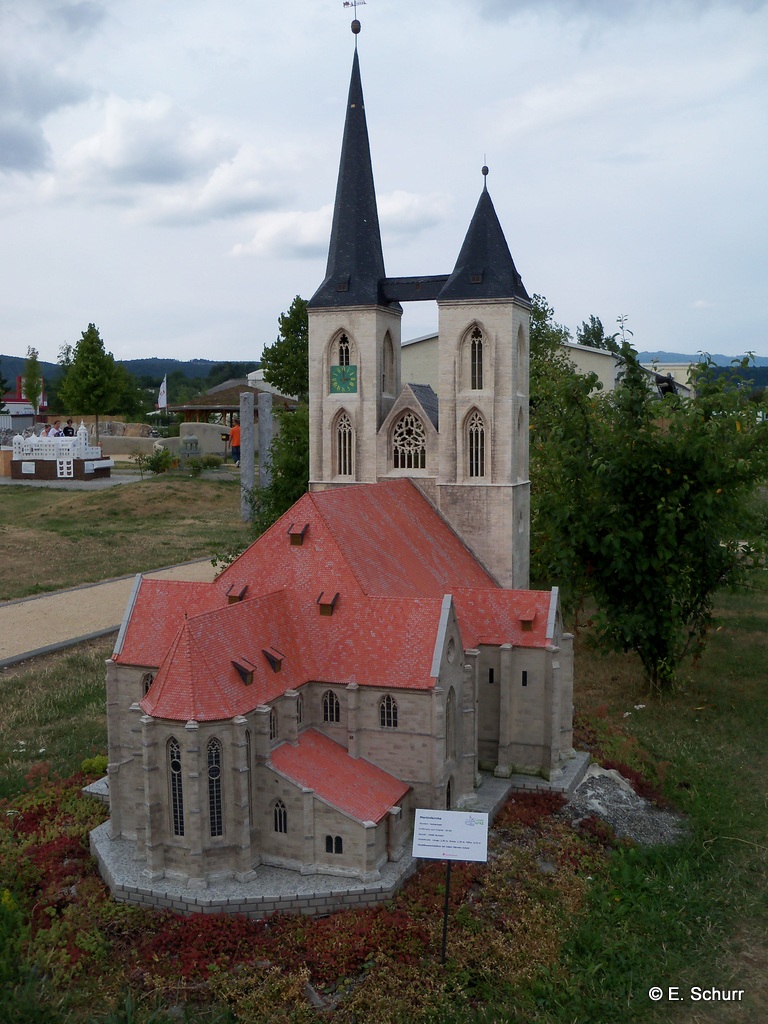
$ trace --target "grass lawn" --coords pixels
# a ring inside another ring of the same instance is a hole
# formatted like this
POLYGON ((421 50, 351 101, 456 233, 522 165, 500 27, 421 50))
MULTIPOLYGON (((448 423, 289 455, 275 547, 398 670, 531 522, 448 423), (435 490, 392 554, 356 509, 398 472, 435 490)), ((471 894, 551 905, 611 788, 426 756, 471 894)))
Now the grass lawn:
POLYGON ((0 506, 0 600, 8 600, 157 568, 197 558, 207 557, 248 540, 248 530, 240 518, 240 490, 238 477, 222 476, 221 480, 167 474, 95 492, 7 486, 2 488, 0 506))
POLYGON ((423 867, 389 906, 316 920, 282 918, 263 924, 205 915, 182 918, 117 905, 108 898, 89 860, 84 836, 104 811, 78 795, 82 775, 65 782, 49 781, 52 769, 65 777, 105 745, 103 662, 109 648, 98 643, 0 674, 4 711, 0 723, 0 790, 8 799, 0 809, 0 1020, 156 1024, 174 1019, 262 1024, 331 1020, 336 1024, 473 1024, 510 1021, 558 1024, 757 1022, 768 1020, 768 813, 765 729, 768 711, 764 664, 768 638, 768 596, 722 595, 709 650, 674 692, 659 700, 650 698, 632 658, 603 657, 578 645, 576 696, 580 739, 597 759, 639 773, 689 819, 689 837, 676 847, 639 848, 616 841, 592 821, 578 831, 563 822, 546 801, 518 797, 503 810, 492 830, 488 866, 455 865, 447 964, 439 965, 443 867, 438 864, 423 867), (745 990, 739 1002, 694 1001, 690 987, 745 990), (312 1009, 305 996, 309 981, 324 1009, 312 1009), (655 1004, 647 995, 652 986, 662 987, 664 998, 655 1004), (540 872, 542 859, 556 866, 555 872, 540 872), (670 986, 683 998, 669 1002, 670 986))

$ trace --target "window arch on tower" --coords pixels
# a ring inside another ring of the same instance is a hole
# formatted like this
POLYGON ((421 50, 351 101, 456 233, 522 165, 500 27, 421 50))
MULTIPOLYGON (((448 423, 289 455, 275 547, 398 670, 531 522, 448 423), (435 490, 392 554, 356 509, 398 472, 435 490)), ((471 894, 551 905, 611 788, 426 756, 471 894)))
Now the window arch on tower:
POLYGON ((469 342, 470 368, 470 388, 473 390, 483 390, 483 374, 484 368, 483 335, 479 327, 475 326, 470 333, 469 342))
POLYGON ((345 331, 339 331, 329 342, 327 352, 327 387, 330 394, 356 394, 358 390, 359 351, 351 334, 345 331))
POLYGON ((342 410, 336 418, 333 429, 336 475, 354 478, 354 465, 355 443, 354 430, 351 419, 346 410, 342 410))
POLYGON ((446 758, 451 759, 456 758, 456 702, 454 689, 452 687, 449 691, 446 703, 445 716, 445 746, 446 758))
POLYGON ((406 411, 394 424, 392 435, 392 443, 393 465, 395 469, 408 470, 426 469, 426 434, 424 425, 419 417, 412 412, 406 411))
POLYGON ((471 479, 480 479, 486 477, 486 460, 487 436, 485 422, 479 411, 475 409, 467 417, 465 429, 465 448, 467 459, 467 476, 471 479))
POLYGON ((387 331, 384 338, 382 350, 382 393, 386 395, 395 395, 395 361, 394 348, 389 330, 387 331))

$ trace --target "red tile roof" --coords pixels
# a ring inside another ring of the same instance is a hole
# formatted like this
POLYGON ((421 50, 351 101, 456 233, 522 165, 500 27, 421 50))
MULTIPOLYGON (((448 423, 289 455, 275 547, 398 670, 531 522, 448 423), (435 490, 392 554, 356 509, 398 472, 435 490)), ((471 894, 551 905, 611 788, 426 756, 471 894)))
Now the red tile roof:
POLYGON ((352 758, 342 746, 312 728, 299 734, 297 746, 285 743, 272 751, 270 761, 273 768, 297 785, 312 790, 324 801, 360 822, 368 821, 379 822, 393 806, 397 806, 409 790, 409 786, 365 760, 352 758))
POLYGON ((495 580, 485 571, 459 537, 410 480, 402 479, 308 493, 218 577, 221 583, 254 584, 255 579, 266 588, 311 585, 315 599, 321 589, 344 591, 352 581, 363 593, 373 596, 403 597, 408 596, 441 597, 456 587, 499 588, 495 580), (288 531, 296 525, 310 524, 301 545, 291 546, 288 531))
POLYGON ((156 667, 169 647, 185 619, 227 604, 226 598, 216 586, 206 583, 142 578, 130 617, 130 621, 119 653, 113 654, 113 660, 120 663, 156 667))
POLYGON ((142 707, 149 715, 170 720, 220 720, 246 713, 309 681, 404 689, 428 689, 435 684, 431 674, 444 594, 452 594, 464 649, 482 644, 508 643, 537 648, 550 642, 550 592, 506 591, 497 586, 416 487, 406 479, 307 494, 211 584, 143 580, 115 662, 160 668, 142 707), (317 599, 320 592, 339 596, 330 615, 321 615, 317 599), (292 545, 288 531, 294 523, 309 524, 301 545, 292 545), (229 605, 226 593, 247 586, 245 600, 229 605), (284 657, 268 659, 263 651, 275 648, 284 657))

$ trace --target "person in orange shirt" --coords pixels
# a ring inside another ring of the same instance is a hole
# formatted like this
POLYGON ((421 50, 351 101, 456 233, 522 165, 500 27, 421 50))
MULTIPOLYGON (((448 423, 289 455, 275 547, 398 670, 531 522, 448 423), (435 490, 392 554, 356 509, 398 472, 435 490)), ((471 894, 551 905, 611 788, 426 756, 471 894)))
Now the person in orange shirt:
POLYGON ((240 456, 241 430, 239 422, 236 420, 231 428, 229 437, 232 456, 236 466, 240 466, 240 456))

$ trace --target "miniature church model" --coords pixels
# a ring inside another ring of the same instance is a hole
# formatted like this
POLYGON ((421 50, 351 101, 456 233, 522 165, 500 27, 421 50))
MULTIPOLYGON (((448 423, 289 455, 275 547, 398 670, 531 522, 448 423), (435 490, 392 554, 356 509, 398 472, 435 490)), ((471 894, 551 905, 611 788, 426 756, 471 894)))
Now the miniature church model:
POLYGON ((326 275, 310 302, 310 491, 210 584, 138 579, 108 668, 109 782, 111 817, 94 846, 104 871, 109 844, 117 844, 142 879, 124 899, 176 889, 182 906, 225 878, 241 885, 239 901, 227 908, 258 915, 246 892, 266 869, 349 879, 349 887, 375 885, 391 865, 407 860, 415 808, 470 808, 487 778, 522 773, 555 779, 572 753, 572 645, 562 630, 557 591, 529 591, 528 354, 530 305, 485 184, 452 273, 439 276, 392 278, 385 274, 358 57, 355 49, 326 275), (439 312, 440 388, 400 380, 401 302, 436 298, 439 312))

